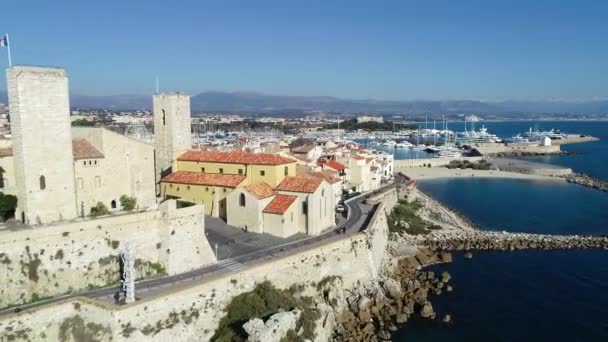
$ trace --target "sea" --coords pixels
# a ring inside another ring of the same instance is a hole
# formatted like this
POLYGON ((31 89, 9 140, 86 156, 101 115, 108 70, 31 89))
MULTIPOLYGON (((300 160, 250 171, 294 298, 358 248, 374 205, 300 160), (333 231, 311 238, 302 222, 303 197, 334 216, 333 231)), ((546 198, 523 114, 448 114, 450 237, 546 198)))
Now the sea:
MULTIPOLYGON (((454 263, 430 267, 435 272, 448 271, 452 276, 453 292, 430 298, 438 317, 435 321, 414 318, 401 327, 394 337, 395 341, 608 341, 608 250, 584 250, 540 251, 534 250, 510 252, 475 252, 472 259, 466 259, 460 254, 454 254, 454 263), (452 323, 442 323, 441 318, 446 314, 452 315, 452 323)), ((491 179, 440 179, 418 182, 419 188, 441 202, 468 217, 481 229, 556 234, 608 234, 608 194, 573 184, 523 180, 491 179)), ((483 122, 489 131, 501 137, 509 137, 527 130, 531 127, 541 130, 558 129, 564 132, 597 136, 601 141, 561 146, 571 154, 530 158, 531 160, 570 167, 575 171, 608 180, 608 122, 542 122, 483 122)), ((450 129, 460 129, 451 124, 450 129)))

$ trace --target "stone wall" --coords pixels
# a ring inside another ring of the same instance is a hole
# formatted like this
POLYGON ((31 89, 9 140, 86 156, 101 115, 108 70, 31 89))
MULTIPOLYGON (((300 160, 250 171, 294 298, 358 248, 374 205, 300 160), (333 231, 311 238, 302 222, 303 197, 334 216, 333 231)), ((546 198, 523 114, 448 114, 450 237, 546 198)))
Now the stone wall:
POLYGON ((443 157, 439 158, 412 159, 402 160, 395 160, 394 165, 395 173, 409 168, 422 167, 427 167, 424 165, 431 165, 431 167, 436 167, 448 165, 451 161, 456 160, 467 160, 471 162, 477 162, 484 158, 480 157, 443 157))
POLYGON ((33 228, 24 228, 0 231, 0 308, 10 305, 29 302, 38 298, 59 295, 89 288, 102 287, 117 283, 119 276, 118 256, 123 242, 127 240, 133 241, 135 245, 136 268, 139 278, 159 274, 177 274, 215 262, 213 253, 205 237, 202 206, 194 206, 176 210, 175 201, 165 201, 158 210, 90 219, 78 220, 33 228))
POLYGON ((47 307, 37 308, 6 316, 0 317, 0 340, 15 331, 29 330, 27 337, 31 341, 44 340, 68 341, 70 336, 86 336, 97 331, 97 341, 186 341, 190 340, 207 341, 211 339, 227 304, 237 295, 252 290, 256 284, 267 280, 280 288, 288 288, 294 284, 317 283, 329 276, 341 276, 344 289, 352 290, 374 279, 382 267, 387 238, 387 228, 384 210, 381 203, 370 221, 367 231, 351 236, 334 235, 312 250, 296 250, 246 268, 238 273, 206 278, 199 283, 168 288, 153 297, 147 298, 132 304, 119 307, 101 303, 76 299, 47 307), (66 326, 70 326, 72 335, 66 335, 66 326))

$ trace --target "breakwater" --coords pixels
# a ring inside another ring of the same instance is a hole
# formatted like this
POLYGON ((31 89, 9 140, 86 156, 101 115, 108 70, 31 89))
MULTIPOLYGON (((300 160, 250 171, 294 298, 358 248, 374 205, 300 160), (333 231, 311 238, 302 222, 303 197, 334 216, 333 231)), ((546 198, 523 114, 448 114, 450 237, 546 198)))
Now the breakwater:
POLYGON ((436 234, 419 239, 418 244, 423 245, 433 250, 446 251, 494 250, 499 250, 503 251, 529 249, 553 250, 560 249, 608 249, 608 236, 559 235, 520 233, 479 231, 472 230, 470 231, 462 231, 457 234, 436 234))
POLYGON ((572 173, 572 174, 564 176, 563 177, 567 182, 584 186, 592 188, 603 191, 608 192, 608 182, 588 175, 577 173, 572 173))

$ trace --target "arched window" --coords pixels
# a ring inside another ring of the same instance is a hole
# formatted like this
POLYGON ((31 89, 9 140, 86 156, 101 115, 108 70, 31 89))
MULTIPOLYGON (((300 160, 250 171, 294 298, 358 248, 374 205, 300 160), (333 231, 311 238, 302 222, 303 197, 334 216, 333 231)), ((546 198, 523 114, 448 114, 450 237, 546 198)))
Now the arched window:
POLYGON ((286 165, 284 168, 284 175, 287 176, 288 176, 288 168, 286 165))
POLYGON ((117 205, 116 200, 112 200, 111 203, 111 209, 116 209, 117 205))
POLYGON ((40 186, 40 190, 45 190, 46 186, 46 183, 45 176, 43 176, 41 175, 39 179, 40 186))
POLYGON ((162 115, 163 126, 167 125, 166 124, 165 115, 165 111, 163 108, 162 111, 163 117, 162 115))
POLYGON ((245 207, 246 202, 245 197, 246 196, 242 193, 241 192, 239 199, 239 203, 241 207, 245 207))

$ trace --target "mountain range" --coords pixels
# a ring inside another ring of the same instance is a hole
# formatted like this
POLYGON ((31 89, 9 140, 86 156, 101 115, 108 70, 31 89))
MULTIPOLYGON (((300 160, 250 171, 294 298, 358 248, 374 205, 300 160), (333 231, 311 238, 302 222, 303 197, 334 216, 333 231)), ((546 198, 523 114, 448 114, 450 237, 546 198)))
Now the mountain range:
MULTIPOLYGON (((193 112, 228 112, 246 114, 261 114, 265 113, 319 111, 330 112, 357 113, 406 114, 418 115, 423 114, 490 114, 500 115, 537 114, 579 114, 583 115, 598 114, 608 114, 608 99, 571 101, 561 100, 541 100, 529 101, 509 100, 492 102, 473 100, 448 100, 444 101, 424 100, 398 101, 365 99, 361 100, 344 99, 326 96, 288 96, 272 95, 250 92, 228 92, 208 91, 191 96, 191 108, 193 112)), ((152 105, 151 95, 120 95, 96 96, 72 94, 70 98, 72 108, 91 109, 106 109, 119 110, 150 109, 152 105)), ((7 103, 7 96, 5 91, 0 91, 0 102, 7 103)))

